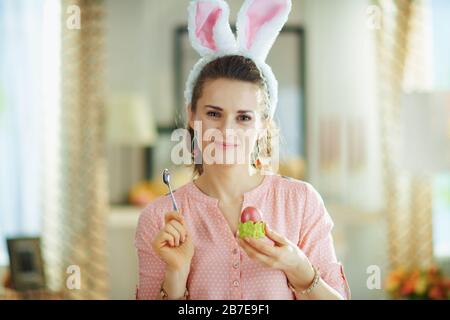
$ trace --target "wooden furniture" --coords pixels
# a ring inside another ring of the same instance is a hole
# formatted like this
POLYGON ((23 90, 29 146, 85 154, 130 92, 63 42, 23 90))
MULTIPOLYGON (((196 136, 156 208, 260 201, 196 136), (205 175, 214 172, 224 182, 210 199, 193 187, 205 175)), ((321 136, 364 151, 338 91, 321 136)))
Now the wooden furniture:
POLYGON ((64 294, 61 292, 55 292, 48 290, 39 290, 27 291, 21 292, 6 288, 2 294, 0 294, 0 300, 64 300, 64 294))

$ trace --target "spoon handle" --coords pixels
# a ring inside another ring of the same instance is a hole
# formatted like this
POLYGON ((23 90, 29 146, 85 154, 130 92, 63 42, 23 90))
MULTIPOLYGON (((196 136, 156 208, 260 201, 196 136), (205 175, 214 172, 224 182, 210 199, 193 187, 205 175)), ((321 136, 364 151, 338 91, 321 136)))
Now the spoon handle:
POLYGON ((168 185, 172 201, 173 207, 174 210, 178 212, 178 207, 174 197, 170 183, 168 185))

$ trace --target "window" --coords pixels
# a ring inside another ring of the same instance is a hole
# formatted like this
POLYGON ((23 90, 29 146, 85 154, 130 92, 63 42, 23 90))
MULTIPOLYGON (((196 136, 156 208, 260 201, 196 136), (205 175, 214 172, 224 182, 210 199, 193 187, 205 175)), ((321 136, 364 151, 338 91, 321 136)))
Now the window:
POLYGON ((8 264, 5 238, 18 235, 35 235, 41 233, 42 203, 45 198, 44 185, 46 172, 44 168, 52 154, 46 151, 51 148, 56 151, 58 97, 59 91, 59 70, 60 16, 59 1, 1 0, 0 5, 0 170, 0 265, 8 264))
MULTIPOLYGON (((432 0, 431 4, 432 6, 433 39, 434 71, 435 76, 434 87, 435 90, 450 90, 450 40, 450 21, 448 18, 450 15, 450 2, 447 0, 432 0)), ((438 174, 434 179, 433 192, 433 233, 434 253, 437 258, 450 257, 450 222, 450 172, 438 174)))

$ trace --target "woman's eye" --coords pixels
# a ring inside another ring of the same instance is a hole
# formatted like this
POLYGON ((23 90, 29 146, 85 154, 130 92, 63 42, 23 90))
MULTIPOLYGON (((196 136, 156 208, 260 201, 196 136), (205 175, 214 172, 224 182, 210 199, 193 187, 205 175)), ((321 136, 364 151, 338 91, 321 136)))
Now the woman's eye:
POLYGON ((207 114, 208 116, 213 117, 218 117, 221 115, 217 112, 213 111, 208 111, 207 114))
POLYGON ((252 118, 250 116, 246 115, 240 115, 239 118, 240 121, 250 121, 252 118))

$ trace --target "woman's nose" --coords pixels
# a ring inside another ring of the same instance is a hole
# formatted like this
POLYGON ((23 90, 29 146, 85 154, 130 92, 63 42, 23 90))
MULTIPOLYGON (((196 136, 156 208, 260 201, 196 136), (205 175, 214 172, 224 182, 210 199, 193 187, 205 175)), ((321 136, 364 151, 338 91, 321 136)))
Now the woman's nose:
POLYGON ((234 118, 230 118, 226 123, 221 130, 222 135, 224 140, 228 143, 240 143, 240 136, 243 134, 239 131, 243 129, 240 129, 238 124, 234 118))
POLYGON ((226 130, 232 130, 236 128, 236 123, 233 115, 228 115, 225 117, 223 117, 223 120, 221 124, 221 128, 220 128, 223 134, 227 133, 226 132, 226 130))

